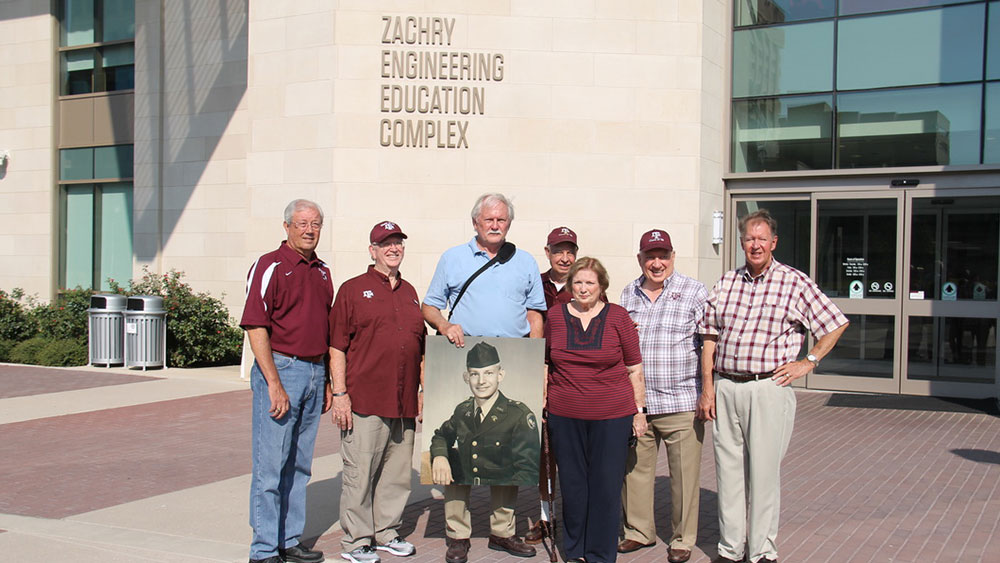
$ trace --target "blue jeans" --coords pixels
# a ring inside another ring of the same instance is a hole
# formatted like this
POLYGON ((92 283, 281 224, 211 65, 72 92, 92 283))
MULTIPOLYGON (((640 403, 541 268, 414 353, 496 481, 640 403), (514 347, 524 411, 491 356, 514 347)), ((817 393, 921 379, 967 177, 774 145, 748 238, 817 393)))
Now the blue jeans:
POLYGON ((297 545, 304 528, 306 511, 306 487, 311 475, 313 452, 323 404, 325 380, 325 364, 312 363, 275 354, 273 358, 281 381, 290 401, 290 409, 282 418, 275 420, 269 415, 270 401, 267 383, 256 361, 251 372, 251 388, 253 392, 252 423, 252 450, 253 464, 250 497, 250 524, 253 529, 250 559, 263 559, 277 555, 278 549, 297 545))

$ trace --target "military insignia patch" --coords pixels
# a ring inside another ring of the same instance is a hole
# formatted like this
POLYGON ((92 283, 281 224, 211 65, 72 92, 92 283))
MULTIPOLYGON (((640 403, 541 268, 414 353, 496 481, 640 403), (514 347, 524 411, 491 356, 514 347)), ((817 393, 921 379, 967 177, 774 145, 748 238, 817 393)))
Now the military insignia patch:
POLYGON ((529 413, 526 418, 527 419, 527 423, 530 429, 534 430, 536 427, 536 423, 534 415, 531 413, 529 413))

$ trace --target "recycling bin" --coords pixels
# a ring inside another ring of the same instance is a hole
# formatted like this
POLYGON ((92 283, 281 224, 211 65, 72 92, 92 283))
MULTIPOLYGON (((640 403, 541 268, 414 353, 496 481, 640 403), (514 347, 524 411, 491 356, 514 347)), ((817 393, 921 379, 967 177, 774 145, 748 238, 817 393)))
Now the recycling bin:
POLYGON ((89 359, 88 363, 95 366, 109 367, 123 364, 124 322, 124 317, 123 313, 126 308, 126 297, 118 294, 96 294, 91 296, 90 301, 88 328, 89 342, 88 351, 89 359))
POLYGON ((129 297, 124 315, 125 350, 124 359, 126 368, 166 368, 166 312, 163 306, 163 298, 159 296, 142 295, 129 297))

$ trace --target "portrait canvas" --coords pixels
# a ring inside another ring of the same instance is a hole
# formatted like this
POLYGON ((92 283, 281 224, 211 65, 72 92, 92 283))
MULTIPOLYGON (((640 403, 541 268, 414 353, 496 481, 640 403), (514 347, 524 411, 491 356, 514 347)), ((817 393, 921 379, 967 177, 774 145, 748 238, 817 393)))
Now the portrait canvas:
POLYGON ((421 483, 433 484, 432 469, 436 457, 447 462, 454 484, 481 485, 537 485, 544 370, 544 340, 521 338, 465 337, 465 346, 458 349, 443 336, 429 336, 426 341, 424 406, 421 439, 421 483))

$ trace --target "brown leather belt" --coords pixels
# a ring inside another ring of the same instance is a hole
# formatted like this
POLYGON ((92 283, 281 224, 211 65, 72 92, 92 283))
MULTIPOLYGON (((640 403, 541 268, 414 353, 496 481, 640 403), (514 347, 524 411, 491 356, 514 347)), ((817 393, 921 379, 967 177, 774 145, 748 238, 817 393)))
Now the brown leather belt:
POLYGON ((765 374, 737 374, 715 371, 719 376, 732 381, 740 383, 753 381, 757 381, 771 378, 773 374, 769 373, 765 374))
POLYGON ((298 356, 278 351, 272 349, 272 352, 281 356, 303 361, 311 363, 323 363, 325 359, 325 354, 316 355, 312 356, 298 356))

